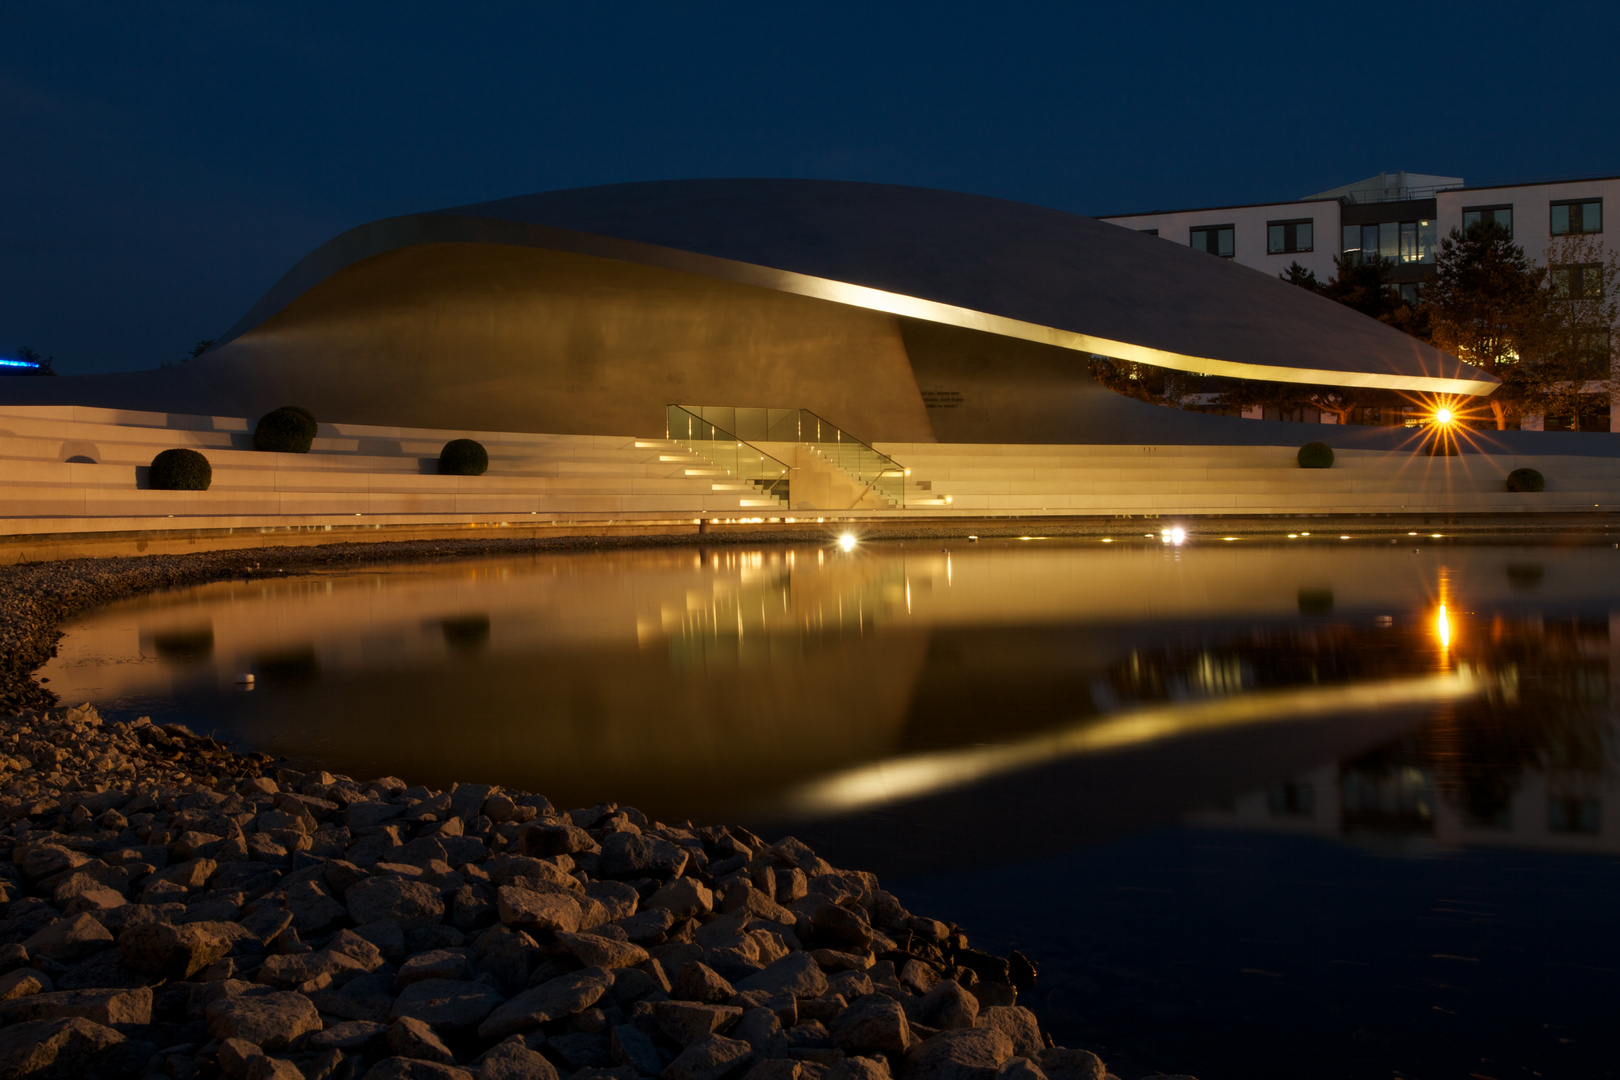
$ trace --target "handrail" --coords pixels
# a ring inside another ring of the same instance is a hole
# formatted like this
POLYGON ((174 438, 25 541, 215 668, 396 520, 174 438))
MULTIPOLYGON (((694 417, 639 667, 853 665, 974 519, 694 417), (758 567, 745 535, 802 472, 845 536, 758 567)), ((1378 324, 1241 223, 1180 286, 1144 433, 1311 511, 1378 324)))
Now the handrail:
MULTIPOLYGON (((896 506, 904 508, 906 470, 899 463, 810 410, 709 406, 670 406, 671 410, 677 409, 746 446, 744 439, 756 439, 763 442, 789 442, 809 445, 870 490, 875 489, 896 506)), ((691 424, 677 418, 671 421, 671 430, 691 424)))
POLYGON ((737 478, 758 485, 767 495, 787 497, 790 485, 789 466, 702 416, 700 407, 696 410, 671 403, 666 410, 666 436, 725 469, 737 478))

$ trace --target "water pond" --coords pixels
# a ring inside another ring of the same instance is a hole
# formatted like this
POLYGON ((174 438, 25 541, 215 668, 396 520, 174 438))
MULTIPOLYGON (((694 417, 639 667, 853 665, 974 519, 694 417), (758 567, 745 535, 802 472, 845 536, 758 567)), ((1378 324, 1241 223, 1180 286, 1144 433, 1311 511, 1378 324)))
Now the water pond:
POLYGON ((1620 550, 1609 545, 1535 546, 1403 534, 1379 539, 1186 540, 1154 533, 1101 542, 1040 539, 657 549, 404 566, 212 585, 121 602, 74 622, 43 676, 64 700, 169 721, 357 776, 392 774, 431 785, 471 779, 543 792, 562 807, 616 800, 667 820, 725 821, 802 837, 835 864, 876 870, 913 910, 956 921, 987 947, 1022 950, 1043 965, 1030 1003, 1061 1044, 1094 1048, 1126 1080, 1158 1070, 1202 1078, 1620 1076, 1608 1045, 1620 994, 1620 787, 1615 760, 1620 679, 1620 550))

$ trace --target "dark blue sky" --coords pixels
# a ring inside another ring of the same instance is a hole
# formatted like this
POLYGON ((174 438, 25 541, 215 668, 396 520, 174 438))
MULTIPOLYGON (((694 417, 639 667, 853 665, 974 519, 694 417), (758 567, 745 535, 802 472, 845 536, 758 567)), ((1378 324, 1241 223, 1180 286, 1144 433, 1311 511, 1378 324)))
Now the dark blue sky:
POLYGON ((1619 69, 1620 5, 1598 3, 1222 4, 1207 3, 511 4, 61 3, 0 6, 0 256, 0 356, 31 344, 69 374, 154 366, 225 330, 298 258, 342 229, 379 217, 541 190, 631 180, 717 176, 831 177, 940 187, 1027 201, 1089 214, 1292 198, 1390 169, 1462 176, 1473 182, 1620 173, 1619 69))

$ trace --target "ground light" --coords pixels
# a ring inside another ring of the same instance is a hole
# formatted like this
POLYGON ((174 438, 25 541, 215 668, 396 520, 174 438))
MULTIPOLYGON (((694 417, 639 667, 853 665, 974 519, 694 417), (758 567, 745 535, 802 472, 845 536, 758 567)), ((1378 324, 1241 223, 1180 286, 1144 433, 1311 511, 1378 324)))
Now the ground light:
POLYGON ((847 553, 853 551, 856 546, 857 541, 855 536, 851 533, 843 533, 838 540, 838 545, 841 550, 847 553))

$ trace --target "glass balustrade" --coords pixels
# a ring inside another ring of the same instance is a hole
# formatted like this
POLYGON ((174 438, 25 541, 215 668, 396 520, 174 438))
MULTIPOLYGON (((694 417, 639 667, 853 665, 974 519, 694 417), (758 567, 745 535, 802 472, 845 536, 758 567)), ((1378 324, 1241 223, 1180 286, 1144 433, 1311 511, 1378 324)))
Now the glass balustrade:
MULTIPOLYGON (((713 445, 730 439, 748 453, 764 456, 763 452, 749 446, 748 440, 763 442, 788 442, 806 445, 901 509, 905 507, 905 469, 891 458, 809 410, 695 406, 670 406, 670 438, 686 440, 675 432, 719 431, 718 437, 694 436, 694 440, 713 445)), ((776 467, 782 464, 767 456, 767 460, 776 467)))
MULTIPOLYGON (((667 409, 667 437, 715 464, 734 478, 750 483, 767 495, 787 501, 789 497, 790 467, 738 437, 735 433, 700 415, 698 411, 671 404, 667 409)), ((737 410, 716 410, 720 412, 733 412, 737 410)))

